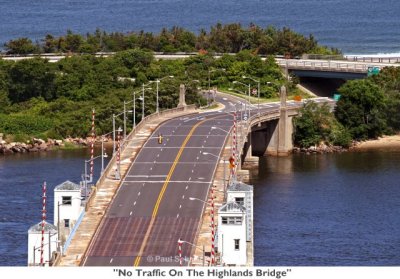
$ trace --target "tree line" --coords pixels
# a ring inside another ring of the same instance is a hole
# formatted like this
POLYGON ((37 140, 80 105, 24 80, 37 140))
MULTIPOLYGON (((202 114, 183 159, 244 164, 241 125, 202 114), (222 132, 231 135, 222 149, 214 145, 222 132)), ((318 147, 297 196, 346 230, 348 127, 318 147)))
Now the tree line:
MULTIPOLYGON (((33 136, 44 138, 86 137, 90 133, 91 109, 96 108, 96 133, 100 135, 111 131, 112 123, 111 114, 122 112, 123 101, 131 101, 135 92, 137 120, 141 120, 142 102, 138 99, 142 94, 142 85, 147 84, 145 94, 145 115, 155 112, 156 84, 148 82, 167 76, 174 76, 159 83, 159 99, 160 109, 175 108, 178 102, 179 84, 186 84, 186 103, 201 106, 206 105, 206 97, 200 92, 207 91, 209 87, 228 88, 233 86, 232 81, 237 80, 247 84, 250 80, 243 80, 242 76, 247 75, 259 80, 261 84, 261 97, 277 97, 279 86, 287 83, 272 56, 264 60, 247 49, 234 55, 223 55, 219 60, 208 54, 201 54, 179 60, 155 60, 153 52, 137 48, 119 52, 109 57, 97 57, 93 55, 76 55, 65 58, 54 64, 45 59, 34 58, 14 62, 0 59, 0 132, 12 136, 16 139, 23 140, 33 136)), ((238 85, 236 89, 246 94, 247 87, 238 85)), ((128 127, 132 127, 132 114, 128 115, 128 127)), ((295 95, 294 84, 288 83, 291 93, 295 95)), ((117 118, 117 126, 122 125, 122 118, 117 118)), ((132 101, 128 106, 128 110, 132 110, 132 101)), ((257 88, 253 81, 250 87, 257 88)))
POLYGON ((53 53, 85 53, 108 52, 117 52, 137 48, 146 49, 158 52, 172 53, 177 52, 237 53, 243 50, 250 50, 253 54, 266 55, 284 55, 290 57, 300 56, 305 53, 322 54, 339 54, 340 50, 319 45, 317 41, 312 35, 306 36, 297 33, 286 27, 281 29, 271 26, 263 28, 254 24, 244 27, 239 23, 225 24, 219 23, 211 27, 209 31, 203 29, 197 34, 181 27, 175 26, 169 29, 164 28, 157 34, 143 31, 126 33, 116 32, 111 33, 98 29, 93 33, 88 33, 84 35, 74 33, 70 30, 63 36, 46 35, 44 39, 34 42, 28 38, 20 38, 7 42, 4 46, 7 53, 12 54, 53 53))

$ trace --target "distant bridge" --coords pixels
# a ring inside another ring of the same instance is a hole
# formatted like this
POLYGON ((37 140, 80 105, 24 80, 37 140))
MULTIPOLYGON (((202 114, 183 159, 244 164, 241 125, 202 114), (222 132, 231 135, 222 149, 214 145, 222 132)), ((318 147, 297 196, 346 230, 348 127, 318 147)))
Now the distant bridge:
POLYGON ((302 77, 311 77, 330 78, 353 79, 366 78, 369 67, 376 67, 380 68, 389 67, 399 67, 400 64, 376 62, 353 61, 339 60, 325 60, 303 59, 288 59, 276 58, 276 62, 283 68, 288 71, 293 73, 297 76, 302 77))

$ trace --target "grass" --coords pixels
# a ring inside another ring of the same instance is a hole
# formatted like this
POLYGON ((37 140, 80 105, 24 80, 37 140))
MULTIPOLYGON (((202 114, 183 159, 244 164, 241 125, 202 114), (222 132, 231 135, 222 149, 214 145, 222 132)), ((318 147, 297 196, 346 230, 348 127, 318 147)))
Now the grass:
POLYGON ((69 142, 64 142, 64 146, 56 147, 57 148, 61 150, 70 150, 81 149, 85 148, 85 146, 76 144, 69 142))

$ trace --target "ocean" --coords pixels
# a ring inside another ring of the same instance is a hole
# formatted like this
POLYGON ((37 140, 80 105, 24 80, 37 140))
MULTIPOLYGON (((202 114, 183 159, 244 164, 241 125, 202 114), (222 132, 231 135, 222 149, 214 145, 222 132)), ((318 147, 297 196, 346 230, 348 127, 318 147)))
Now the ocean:
POLYGON ((254 23, 262 27, 272 25, 280 28, 285 26, 305 35, 312 34, 321 44, 341 49, 345 54, 367 54, 372 55, 383 54, 395 56, 400 56, 400 1, 396 0, 234 0, 199 0, 195 1, 181 0, 44 0, 38 1, 26 0, 0 0, 0 43, 2 47, 7 40, 23 37, 39 40, 49 33, 55 35, 64 35, 68 29, 83 34, 94 31, 98 28, 110 32, 116 31, 123 32, 146 30, 145 31, 158 32, 164 27, 181 26, 195 32, 199 32, 202 27, 207 30, 217 22, 226 23, 240 22, 244 26, 254 23))

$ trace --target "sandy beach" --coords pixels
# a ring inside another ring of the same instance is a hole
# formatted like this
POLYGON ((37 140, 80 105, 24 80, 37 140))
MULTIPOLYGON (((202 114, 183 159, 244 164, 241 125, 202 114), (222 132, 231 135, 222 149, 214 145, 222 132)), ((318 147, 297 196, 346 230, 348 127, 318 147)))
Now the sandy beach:
POLYGON ((356 146, 352 147, 351 150, 358 151, 374 149, 399 149, 400 151, 400 134, 389 136, 384 136, 379 138, 375 140, 370 140, 357 143, 356 146))

